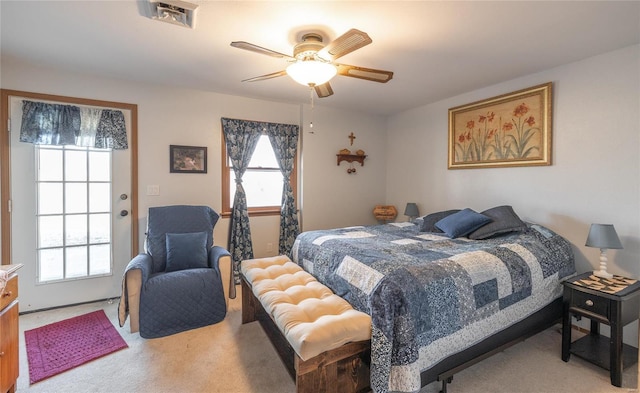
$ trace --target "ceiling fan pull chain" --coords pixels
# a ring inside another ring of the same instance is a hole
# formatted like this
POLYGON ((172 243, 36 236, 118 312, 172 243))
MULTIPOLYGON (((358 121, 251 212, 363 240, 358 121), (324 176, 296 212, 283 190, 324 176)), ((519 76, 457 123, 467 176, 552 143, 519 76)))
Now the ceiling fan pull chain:
POLYGON ((309 88, 310 93, 311 109, 310 124, 310 128, 313 128, 313 118, 314 104, 314 100, 313 87, 310 86, 310 90, 309 88))

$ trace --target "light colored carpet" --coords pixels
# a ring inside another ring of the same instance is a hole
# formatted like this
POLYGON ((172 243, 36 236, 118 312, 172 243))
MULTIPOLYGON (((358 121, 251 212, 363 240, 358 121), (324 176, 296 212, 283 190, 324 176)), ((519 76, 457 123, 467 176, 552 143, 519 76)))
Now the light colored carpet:
MULTIPOLYGON (((40 393, 75 392, 104 392, 109 393, 166 392, 203 393, 214 392, 237 393, 268 392, 287 393, 296 391, 294 384, 258 322, 241 325, 241 301, 239 297, 230 302, 230 310, 225 320, 218 324, 158 339, 147 340, 129 332, 128 323, 123 329, 117 326, 117 302, 101 302, 29 314, 20 316, 20 375, 17 386, 18 392, 40 393), (102 308, 130 347, 30 386, 28 378, 28 366, 24 341, 24 331, 102 308)), ((567 364, 560 359, 561 336, 558 327, 554 327, 485 360, 455 375, 452 383, 448 387, 448 393, 508 393, 620 393, 637 392, 637 369, 634 365, 625 370, 622 389, 611 386, 608 372, 573 356, 567 364)), ((421 389, 421 393, 434 393, 439 391, 441 383, 433 383, 421 389)))

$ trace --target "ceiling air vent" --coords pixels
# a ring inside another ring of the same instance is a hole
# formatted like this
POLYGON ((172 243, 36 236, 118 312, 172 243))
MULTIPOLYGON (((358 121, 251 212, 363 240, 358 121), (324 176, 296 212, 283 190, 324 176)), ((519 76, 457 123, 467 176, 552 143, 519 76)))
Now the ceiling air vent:
POLYGON ((195 26, 195 16, 198 5, 178 0, 165 0, 159 1, 153 0, 149 0, 150 18, 157 20, 166 22, 185 27, 194 28, 195 26))

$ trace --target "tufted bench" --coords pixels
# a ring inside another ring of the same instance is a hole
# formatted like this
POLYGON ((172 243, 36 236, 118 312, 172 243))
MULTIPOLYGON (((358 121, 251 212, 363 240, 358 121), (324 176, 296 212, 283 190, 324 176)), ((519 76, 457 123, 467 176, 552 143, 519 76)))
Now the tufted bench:
POLYGON ((285 256, 243 260, 241 264, 242 288, 242 324, 258 320, 272 342, 296 384, 297 392, 354 392, 369 391, 369 377, 371 322, 370 316, 352 308, 350 304, 338 296, 285 256))

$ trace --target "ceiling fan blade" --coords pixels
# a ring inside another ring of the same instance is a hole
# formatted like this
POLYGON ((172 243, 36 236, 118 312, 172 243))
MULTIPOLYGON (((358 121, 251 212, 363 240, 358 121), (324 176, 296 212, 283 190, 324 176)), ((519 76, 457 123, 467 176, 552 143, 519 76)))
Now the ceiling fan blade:
POLYGON ((327 60, 334 60, 371 43, 372 41, 368 34, 356 29, 352 29, 328 44, 322 49, 318 53, 319 56, 327 60))
POLYGON ((319 98, 324 98, 333 95, 333 91, 329 83, 330 82, 327 82, 323 84, 318 86, 314 86, 314 89, 316 93, 319 98))
POLYGON ((289 60, 295 61, 296 59, 294 57, 262 47, 243 41, 235 41, 230 43, 230 46, 242 49, 278 58, 283 58, 289 60))
POLYGON ((338 69, 338 74, 345 76, 358 78, 376 82, 385 83, 392 79, 393 75, 393 72, 389 71, 367 68, 349 65, 341 64, 336 64, 338 69))
POLYGON ((274 78, 287 75, 285 70, 281 70, 283 71, 280 71, 255 77, 243 80, 241 81, 244 82, 252 82, 265 80, 274 78))

